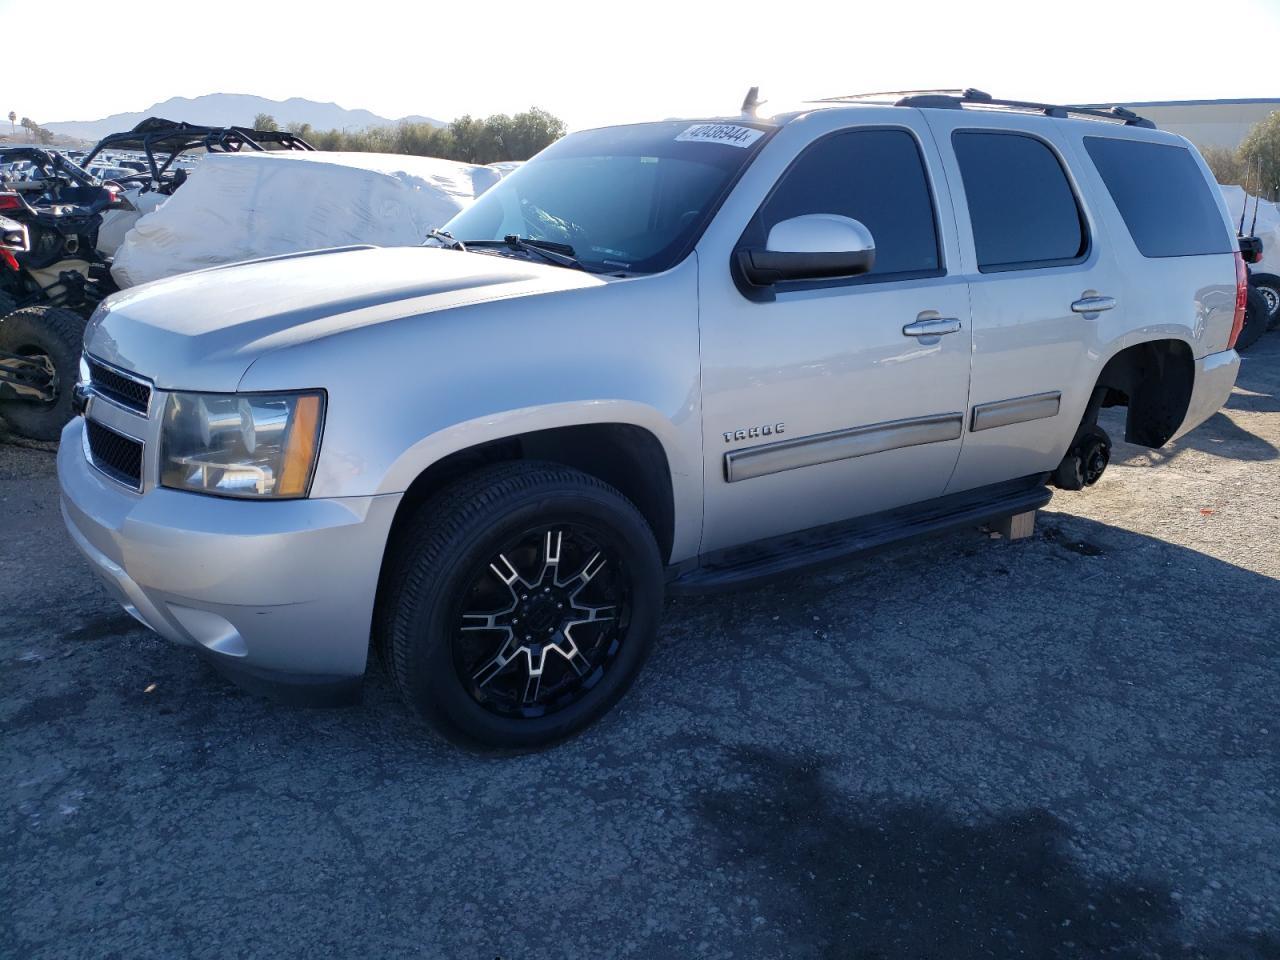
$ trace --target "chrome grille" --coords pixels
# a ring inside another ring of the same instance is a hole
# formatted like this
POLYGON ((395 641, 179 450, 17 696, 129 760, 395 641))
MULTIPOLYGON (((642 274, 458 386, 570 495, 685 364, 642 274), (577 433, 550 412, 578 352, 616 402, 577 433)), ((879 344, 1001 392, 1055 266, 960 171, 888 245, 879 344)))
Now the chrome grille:
POLYGON ((136 490, 141 490, 142 477, 143 443, 118 433, 92 420, 86 420, 85 425, 88 450, 91 462, 96 468, 109 477, 136 490))
POLYGON ((91 386, 96 393, 114 403, 145 415, 148 411, 151 397, 151 387, 147 384, 115 370, 90 357, 85 357, 89 369, 91 386))

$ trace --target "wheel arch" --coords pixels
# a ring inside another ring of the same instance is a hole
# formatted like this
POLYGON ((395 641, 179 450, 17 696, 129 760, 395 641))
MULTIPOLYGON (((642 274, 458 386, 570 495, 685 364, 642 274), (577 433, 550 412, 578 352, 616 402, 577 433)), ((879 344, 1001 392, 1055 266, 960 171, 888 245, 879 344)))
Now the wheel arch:
POLYGON ((388 489, 404 489, 390 535, 415 507, 464 474, 491 463, 519 460, 537 460, 570 466, 612 485, 633 502, 652 528, 664 562, 691 537, 696 541, 698 523, 691 522, 685 511, 701 502, 693 488, 701 474, 683 461, 671 421, 641 404, 601 401, 589 404, 575 403, 516 411, 455 425, 418 443, 394 465, 387 478, 388 489))
POLYGON ((1195 385, 1196 362, 1191 344, 1181 338, 1158 338, 1131 344, 1120 349, 1107 360, 1097 378, 1095 391, 1106 390, 1101 399, 1101 407, 1125 406, 1127 410, 1125 440, 1130 443, 1153 448, 1161 447, 1176 435, 1187 415, 1195 385))

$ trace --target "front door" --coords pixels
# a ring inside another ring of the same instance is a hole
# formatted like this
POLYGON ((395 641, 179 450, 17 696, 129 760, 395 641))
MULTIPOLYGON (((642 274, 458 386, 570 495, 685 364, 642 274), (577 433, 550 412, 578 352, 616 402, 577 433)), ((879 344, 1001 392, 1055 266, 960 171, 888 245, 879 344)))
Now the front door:
MULTIPOLYGON (((761 245, 776 222, 805 214, 824 213, 853 217, 871 230, 877 256, 871 273, 850 279, 778 284, 772 301, 755 303, 738 291, 729 272, 731 249, 715 247, 715 238, 699 247, 706 503, 702 553, 937 497, 943 493, 958 459, 969 390, 970 316, 966 281, 948 267, 956 258, 953 219, 938 178, 938 157, 922 119, 906 117, 890 126, 781 131, 753 166, 786 165, 780 176, 743 181, 718 220, 731 220, 719 238, 761 245), (801 135, 810 141, 794 163, 785 164, 801 135), (743 202, 741 191, 753 186, 759 193, 743 202)), ((808 119, 812 124, 831 123, 819 115, 808 119)))

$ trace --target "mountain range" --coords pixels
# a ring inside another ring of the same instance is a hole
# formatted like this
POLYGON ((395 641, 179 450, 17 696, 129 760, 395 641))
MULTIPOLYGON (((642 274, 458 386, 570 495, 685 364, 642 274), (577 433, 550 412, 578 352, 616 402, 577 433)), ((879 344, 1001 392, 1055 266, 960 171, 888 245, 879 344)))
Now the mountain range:
POLYGON ((297 97, 282 101, 244 94, 213 93, 194 98, 175 97, 155 104, 142 111, 115 114, 101 119, 43 123, 42 125, 55 133, 88 141, 97 141, 107 134, 131 129, 137 122, 152 116, 213 126, 250 125, 258 113, 270 114, 282 128, 291 123, 310 123, 315 130, 343 129, 356 130, 374 126, 389 126, 403 121, 427 123, 442 127, 444 122, 428 117, 415 115, 396 119, 385 118, 365 109, 346 109, 334 103, 323 103, 297 97))

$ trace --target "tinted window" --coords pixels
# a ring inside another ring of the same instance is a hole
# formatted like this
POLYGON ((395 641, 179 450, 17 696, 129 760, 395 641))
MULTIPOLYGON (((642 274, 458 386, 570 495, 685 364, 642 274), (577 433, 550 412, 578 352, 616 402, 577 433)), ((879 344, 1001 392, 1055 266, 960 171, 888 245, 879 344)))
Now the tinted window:
POLYGON ((1232 247, 1215 200, 1198 165, 1187 149, 1172 145, 1086 136, 1084 143, 1140 252, 1147 257, 1169 257, 1230 252, 1232 247))
POLYGON ((1085 253, 1087 243, 1076 198, 1055 153, 1042 141, 1023 135, 999 133, 955 132, 952 143, 960 166, 970 215, 979 269, 985 271, 1049 265, 1073 261, 1085 253))
POLYGON ((812 146, 792 165, 762 209, 759 224, 763 239, 776 222, 805 214, 824 213, 837 214, 856 219, 869 229, 877 247, 872 275, 936 273, 940 264, 932 200, 918 146, 910 134, 897 130, 865 130, 833 135, 812 146))

